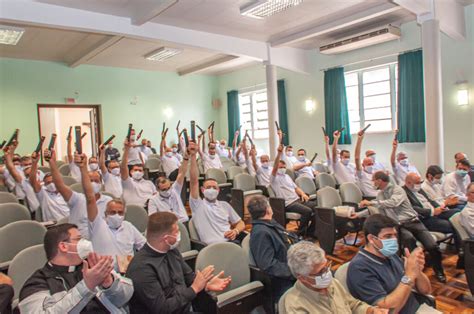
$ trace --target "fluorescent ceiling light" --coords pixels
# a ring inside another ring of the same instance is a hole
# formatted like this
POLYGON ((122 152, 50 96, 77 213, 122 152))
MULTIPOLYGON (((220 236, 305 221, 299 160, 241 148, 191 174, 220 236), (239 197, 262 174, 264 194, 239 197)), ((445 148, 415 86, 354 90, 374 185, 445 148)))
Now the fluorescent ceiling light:
POLYGON ((145 56, 146 60, 157 61, 162 62, 182 52, 182 49, 165 47, 162 47, 152 52, 145 56))
POLYGON ((301 4, 304 0, 255 0, 250 3, 240 8, 241 15, 244 15, 249 17, 261 19, 278 13, 295 6, 301 4))
POLYGON ((25 30, 21 28, 11 26, 1 25, 0 26, 0 44, 15 45, 16 45, 22 36, 25 30))

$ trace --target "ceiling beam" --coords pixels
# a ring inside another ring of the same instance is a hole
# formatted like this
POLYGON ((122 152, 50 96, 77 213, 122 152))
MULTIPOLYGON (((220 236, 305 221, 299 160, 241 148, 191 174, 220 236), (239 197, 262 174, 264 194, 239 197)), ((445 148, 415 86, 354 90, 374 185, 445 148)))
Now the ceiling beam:
POLYGON ((300 31, 287 35, 279 36, 281 37, 275 36, 270 42, 272 47, 278 47, 288 45, 311 38, 329 33, 344 28, 352 26, 359 23, 379 17, 402 9, 400 6, 389 3, 385 3, 357 13, 351 13, 346 17, 300 31))
POLYGON ((213 67, 239 58, 240 57, 230 55, 226 55, 213 60, 208 61, 200 64, 194 65, 188 67, 184 67, 177 69, 178 74, 181 76, 194 73, 200 72, 213 67))
POLYGON ((105 36, 107 37, 101 40, 90 49, 80 56, 74 61, 69 64, 70 68, 74 68, 82 64, 86 63, 102 52, 109 48, 118 42, 124 37, 121 36, 105 36))
POLYGON ((137 2, 135 5, 135 11, 131 17, 131 21, 132 25, 140 26, 151 20, 156 17, 169 8, 178 2, 178 0, 164 0, 156 2, 154 1, 149 1, 137 2))

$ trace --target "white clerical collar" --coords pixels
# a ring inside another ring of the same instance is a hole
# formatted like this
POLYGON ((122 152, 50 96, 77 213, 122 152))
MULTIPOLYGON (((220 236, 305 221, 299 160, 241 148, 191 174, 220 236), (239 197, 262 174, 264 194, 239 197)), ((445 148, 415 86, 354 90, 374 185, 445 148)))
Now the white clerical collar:
POLYGON ((154 251, 161 254, 165 254, 168 252, 166 251, 161 251, 152 246, 147 240, 147 245, 154 251))

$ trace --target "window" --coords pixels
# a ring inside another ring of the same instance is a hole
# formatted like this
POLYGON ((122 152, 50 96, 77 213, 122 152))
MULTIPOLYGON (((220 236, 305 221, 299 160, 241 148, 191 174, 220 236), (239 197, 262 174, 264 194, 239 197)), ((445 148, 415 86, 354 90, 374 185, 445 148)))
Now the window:
POLYGON ((351 133, 356 133, 369 124, 372 126, 366 132, 379 132, 390 131, 396 129, 396 109, 398 78, 397 63, 394 63, 378 67, 345 73, 345 79, 347 100, 349 117, 351 133))
POLYGON ((239 99, 240 119, 242 126, 242 137, 247 130, 252 139, 269 139, 268 120, 267 97, 266 89, 261 90, 245 93, 239 93, 239 99))

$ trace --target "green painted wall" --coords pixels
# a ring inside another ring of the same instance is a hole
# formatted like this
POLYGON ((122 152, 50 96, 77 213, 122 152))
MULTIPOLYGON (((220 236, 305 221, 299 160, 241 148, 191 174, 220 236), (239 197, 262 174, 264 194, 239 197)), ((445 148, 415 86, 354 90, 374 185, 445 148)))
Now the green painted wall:
POLYGON ((162 111, 169 106, 175 114, 169 119, 171 140, 175 138, 174 131, 178 119, 184 122, 194 119, 202 125, 208 125, 211 121, 216 119, 218 111, 211 107, 212 98, 217 94, 216 77, 201 75, 192 75, 181 77, 174 73, 145 71, 117 68, 83 65, 73 69, 59 63, 0 58, 0 139, 7 139, 16 127, 21 129, 19 153, 30 153, 37 144, 38 132, 37 104, 64 104, 66 97, 74 97, 76 90, 79 94, 76 104, 100 104, 102 109, 102 120, 106 138, 114 132, 120 139, 125 137, 128 123, 133 123, 137 129, 144 129, 144 137, 151 139, 155 147, 159 146, 160 135, 162 124, 166 119, 162 111), (129 104, 138 95, 138 105, 129 104))

